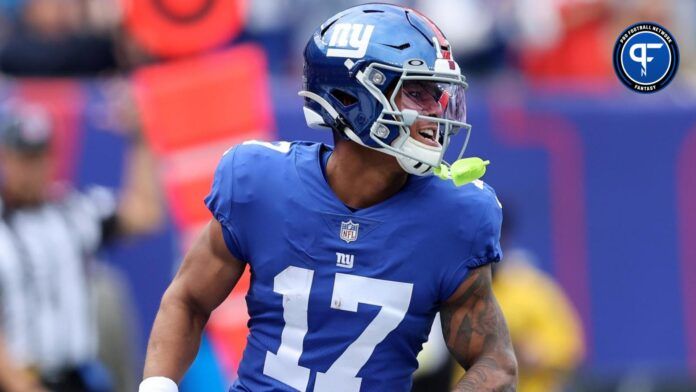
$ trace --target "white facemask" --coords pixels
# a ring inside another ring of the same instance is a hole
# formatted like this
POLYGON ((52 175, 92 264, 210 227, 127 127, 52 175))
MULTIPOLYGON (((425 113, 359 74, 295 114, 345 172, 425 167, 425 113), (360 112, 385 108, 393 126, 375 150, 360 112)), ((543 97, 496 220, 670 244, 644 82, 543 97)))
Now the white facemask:
POLYGON ((402 134, 393 141, 392 147, 405 153, 406 154, 394 154, 399 164, 407 173, 421 176, 431 174, 433 167, 439 167, 442 151, 442 145, 432 146, 422 143, 406 134, 402 134))

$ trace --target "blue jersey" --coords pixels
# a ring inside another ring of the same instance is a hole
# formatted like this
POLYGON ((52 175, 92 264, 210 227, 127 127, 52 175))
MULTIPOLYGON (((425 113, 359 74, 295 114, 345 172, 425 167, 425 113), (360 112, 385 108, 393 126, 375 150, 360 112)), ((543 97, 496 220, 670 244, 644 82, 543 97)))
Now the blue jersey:
POLYGON ((412 374, 417 367, 416 357, 426 339, 439 306, 452 295, 471 269, 501 259, 499 240, 502 211, 492 188, 479 181, 457 188, 450 182, 435 178, 411 176, 401 191, 376 205, 355 211, 345 206, 335 195, 324 177, 321 156, 332 147, 304 142, 274 144, 252 141, 233 148, 224 155, 216 172, 212 190, 205 203, 222 226, 226 244, 233 255, 250 265, 251 283, 246 299, 250 317, 247 344, 232 391, 313 391, 317 392, 410 391, 412 374))

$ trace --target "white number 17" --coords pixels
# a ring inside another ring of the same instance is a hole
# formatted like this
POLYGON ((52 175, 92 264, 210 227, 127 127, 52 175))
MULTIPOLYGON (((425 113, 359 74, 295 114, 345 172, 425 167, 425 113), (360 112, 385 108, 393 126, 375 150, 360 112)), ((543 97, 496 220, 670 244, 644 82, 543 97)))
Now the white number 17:
MULTIPOLYGON (((393 330, 398 326, 407 312, 411 299, 413 284, 371 278, 346 274, 336 273, 330 308, 356 312, 359 302, 382 307, 373 320, 357 338, 330 367, 325 373, 317 373, 314 392, 359 392, 362 379, 356 376, 373 353, 375 347, 393 330)), ((265 360, 263 373, 284 383, 302 392, 306 391, 310 375, 310 370, 299 365, 299 360, 303 350, 303 340, 308 330, 307 317, 309 298, 314 271, 298 267, 290 266, 274 277, 274 292, 283 295, 283 315, 285 323, 281 336, 281 344, 276 354, 267 351, 265 360)))

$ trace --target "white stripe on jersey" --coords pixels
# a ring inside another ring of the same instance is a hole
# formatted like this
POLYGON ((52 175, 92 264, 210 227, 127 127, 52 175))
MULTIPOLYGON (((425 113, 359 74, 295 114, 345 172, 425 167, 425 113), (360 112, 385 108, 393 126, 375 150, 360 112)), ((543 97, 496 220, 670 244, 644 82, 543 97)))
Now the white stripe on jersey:
POLYGON ((13 355, 24 364, 33 364, 46 371, 66 366, 77 365, 96 357, 96 325, 90 302, 91 297, 87 280, 86 262, 97 248, 101 239, 101 221, 115 211, 115 203, 105 203, 103 190, 85 194, 73 193, 60 203, 52 203, 36 208, 15 211, 0 223, 0 306, 2 312, 1 327, 13 355))
POLYGON ((9 350, 20 363, 28 363, 31 350, 29 334, 26 330, 29 325, 28 305, 26 299, 23 271, 18 264, 19 256, 15 247, 13 236, 4 222, 0 219, 0 304, 0 320, 2 324, 2 332, 9 350))

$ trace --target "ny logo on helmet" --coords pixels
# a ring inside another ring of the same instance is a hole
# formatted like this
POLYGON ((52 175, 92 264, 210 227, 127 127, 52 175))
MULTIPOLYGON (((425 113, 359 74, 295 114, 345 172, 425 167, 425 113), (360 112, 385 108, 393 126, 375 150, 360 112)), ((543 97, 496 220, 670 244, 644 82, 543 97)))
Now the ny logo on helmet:
POLYGON ((337 23, 334 28, 328 46, 330 47, 327 52, 327 57, 361 58, 365 56, 374 27, 373 25, 354 24, 346 23, 337 23))

